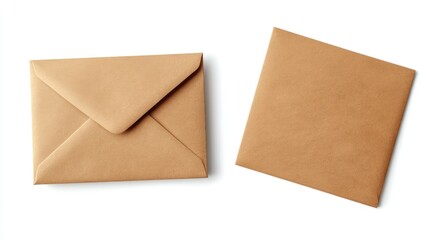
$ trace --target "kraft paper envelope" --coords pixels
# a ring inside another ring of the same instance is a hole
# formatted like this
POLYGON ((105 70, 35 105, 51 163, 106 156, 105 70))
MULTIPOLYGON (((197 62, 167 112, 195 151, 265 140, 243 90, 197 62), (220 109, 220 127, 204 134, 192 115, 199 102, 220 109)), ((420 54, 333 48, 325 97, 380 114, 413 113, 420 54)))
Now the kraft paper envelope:
POLYGON ((207 177, 205 125, 204 85, 202 54, 179 54, 171 55, 75 59, 49 60, 30 61, 32 101, 34 165, 34 184, 155 179, 190 178, 207 177))
POLYGON ((245 131, 237 160, 238 165, 285 179, 372 206, 378 206, 380 195, 414 76, 416 71, 369 57, 275 28, 273 32, 245 131))

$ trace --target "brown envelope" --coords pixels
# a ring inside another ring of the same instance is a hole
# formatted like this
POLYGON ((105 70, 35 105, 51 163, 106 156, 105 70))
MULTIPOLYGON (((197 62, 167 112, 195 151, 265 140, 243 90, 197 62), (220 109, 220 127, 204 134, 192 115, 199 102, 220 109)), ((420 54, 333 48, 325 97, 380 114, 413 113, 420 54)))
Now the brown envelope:
POLYGON ((372 206, 378 206, 380 195, 414 76, 416 71, 343 49, 275 28, 271 40, 240 149, 237 161, 238 165, 288 180, 372 206))
POLYGON ((180 54, 174 55, 48 60, 30 61, 33 123, 34 184, 155 179, 188 178, 207 177, 207 168, 205 136, 204 78, 203 73, 202 54, 180 54))

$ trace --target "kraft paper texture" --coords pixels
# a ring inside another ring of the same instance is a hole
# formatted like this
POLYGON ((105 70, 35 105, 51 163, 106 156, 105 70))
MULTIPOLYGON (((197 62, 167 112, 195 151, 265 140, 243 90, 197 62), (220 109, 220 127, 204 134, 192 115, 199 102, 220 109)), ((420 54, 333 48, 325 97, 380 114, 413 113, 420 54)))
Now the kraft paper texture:
POLYGON ((248 168, 333 194, 375 207, 378 205, 385 177, 414 77, 416 71, 366 56, 275 28, 273 32, 245 131, 236 164, 248 168))
POLYGON ((202 54, 180 54, 174 55, 47 60, 30 61, 32 102, 34 165, 34 184, 161 179, 207 177, 204 92, 204 83, 202 54))

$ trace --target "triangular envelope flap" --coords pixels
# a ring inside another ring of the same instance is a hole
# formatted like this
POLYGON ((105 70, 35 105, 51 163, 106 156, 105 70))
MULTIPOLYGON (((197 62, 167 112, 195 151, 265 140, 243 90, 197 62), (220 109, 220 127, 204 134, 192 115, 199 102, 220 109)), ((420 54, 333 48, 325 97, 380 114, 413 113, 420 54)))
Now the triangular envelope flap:
POLYGON ((39 78, 59 94, 89 117, 112 133, 121 133, 125 131, 171 91, 198 69, 201 63, 202 54, 192 54, 158 55, 149 56, 119 57, 49 60, 37 60, 32 62, 35 73, 39 78))

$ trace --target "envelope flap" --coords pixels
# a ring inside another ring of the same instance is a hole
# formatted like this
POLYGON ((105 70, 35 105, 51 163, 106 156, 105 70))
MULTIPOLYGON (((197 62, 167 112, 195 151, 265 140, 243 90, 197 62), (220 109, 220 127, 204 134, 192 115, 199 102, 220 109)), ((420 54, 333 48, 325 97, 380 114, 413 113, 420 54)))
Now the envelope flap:
POLYGON ((192 54, 158 55, 148 56, 120 57, 73 59, 51 60, 40 60, 32 61, 35 74, 44 82, 73 105, 89 117, 109 131, 118 134, 125 131, 171 91, 198 69, 201 63, 202 54, 192 54))

